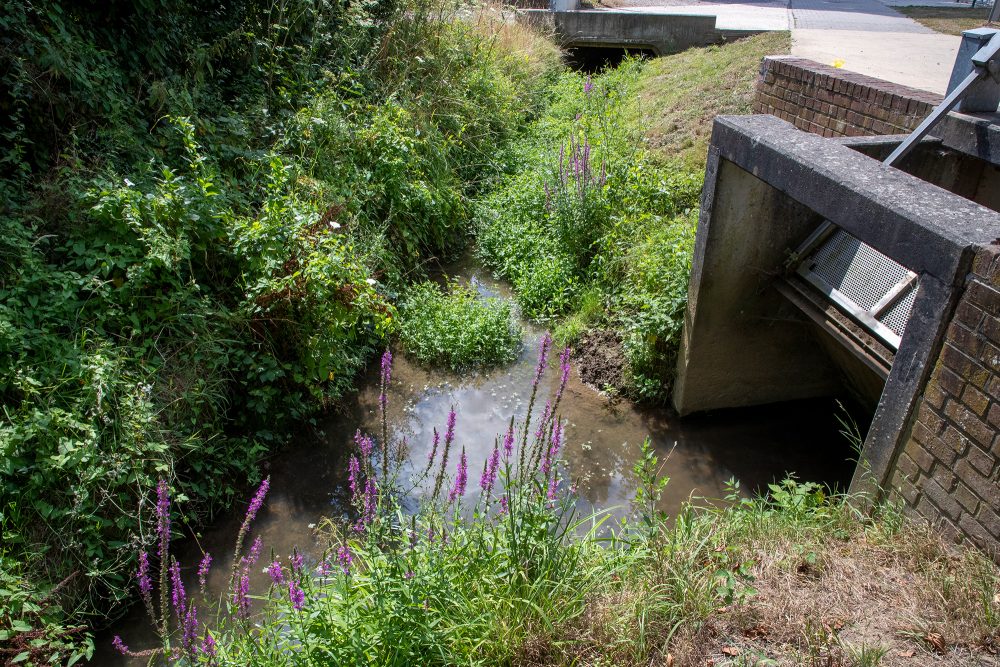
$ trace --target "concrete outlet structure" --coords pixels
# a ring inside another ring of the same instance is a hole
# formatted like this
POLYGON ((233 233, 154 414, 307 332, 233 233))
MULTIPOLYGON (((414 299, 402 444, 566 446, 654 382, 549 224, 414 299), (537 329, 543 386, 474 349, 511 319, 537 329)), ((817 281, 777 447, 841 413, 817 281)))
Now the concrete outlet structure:
POLYGON ((774 116, 719 117, 715 120, 706 173, 674 403, 680 414, 850 392, 874 414, 852 490, 885 489, 900 496, 914 512, 999 554, 1000 544, 1000 386, 1000 212, 1000 128, 997 113, 981 118, 953 114, 896 169, 878 161, 899 144, 901 137, 826 138, 802 131, 774 116), (795 272, 799 247, 826 221, 916 274, 915 298, 896 345, 887 344, 795 272), (951 496, 962 494, 964 505, 951 496))
POLYGON ((552 31, 561 45, 566 48, 590 47, 628 49, 649 51, 659 56, 679 52, 694 46, 705 46, 756 34, 762 31, 716 29, 716 16, 682 15, 606 10, 554 11, 525 9, 519 12, 521 19, 535 25, 543 26, 552 31))

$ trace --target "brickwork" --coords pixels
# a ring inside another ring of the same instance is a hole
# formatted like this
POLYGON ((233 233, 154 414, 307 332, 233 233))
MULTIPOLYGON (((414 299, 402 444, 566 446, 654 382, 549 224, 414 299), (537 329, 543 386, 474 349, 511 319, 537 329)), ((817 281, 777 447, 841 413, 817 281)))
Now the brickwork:
POLYGON ((938 95, 791 56, 773 56, 763 59, 756 87, 754 113, 775 115, 793 124, 800 129, 827 137, 866 136, 911 133, 943 98, 938 95))
POLYGON ((1000 375, 1000 250, 992 247, 980 250, 947 333, 938 359, 917 410, 912 430, 891 474, 891 488, 904 503, 910 513, 931 521, 954 539, 967 538, 996 558, 1000 557, 1000 375))

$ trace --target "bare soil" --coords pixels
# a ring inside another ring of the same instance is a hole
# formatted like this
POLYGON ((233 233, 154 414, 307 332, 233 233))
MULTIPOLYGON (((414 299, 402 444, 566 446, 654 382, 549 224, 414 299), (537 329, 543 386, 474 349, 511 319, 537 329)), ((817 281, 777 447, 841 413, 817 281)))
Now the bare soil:
POLYGON ((602 329, 593 329, 583 336, 574 350, 574 361, 584 383, 600 391, 609 391, 620 394, 627 390, 630 376, 628 364, 622 345, 620 334, 612 330, 602 329))

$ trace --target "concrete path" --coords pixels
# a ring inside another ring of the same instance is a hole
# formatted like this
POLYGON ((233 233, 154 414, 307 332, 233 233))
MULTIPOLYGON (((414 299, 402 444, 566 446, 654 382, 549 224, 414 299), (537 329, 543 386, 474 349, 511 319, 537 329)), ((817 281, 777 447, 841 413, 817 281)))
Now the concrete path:
POLYGON ((793 39, 792 54, 827 64, 841 63, 845 69, 944 95, 961 38, 938 33, 904 16, 878 0, 789 0, 793 19, 792 34, 793 39))
POLYGON ((946 2, 953 6, 964 6, 949 0, 716 0, 705 2, 686 0, 619 0, 617 11, 626 11, 696 15, 717 15, 717 28, 739 30, 792 30, 792 54, 829 65, 836 63, 849 70, 944 95, 961 38, 935 32, 895 11, 890 5, 946 2))

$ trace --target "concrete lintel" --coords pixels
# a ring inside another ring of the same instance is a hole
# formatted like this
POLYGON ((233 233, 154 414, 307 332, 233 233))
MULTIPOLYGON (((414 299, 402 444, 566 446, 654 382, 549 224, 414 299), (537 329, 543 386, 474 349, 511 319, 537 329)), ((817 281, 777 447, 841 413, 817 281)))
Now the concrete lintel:
POLYGON ((960 271, 977 246, 988 244, 1000 236, 1000 214, 870 158, 841 144, 798 130, 788 123, 773 116, 717 116, 713 129, 712 145, 718 147, 721 157, 731 161, 919 274, 929 274, 948 284, 955 284, 965 278, 960 271))

